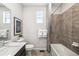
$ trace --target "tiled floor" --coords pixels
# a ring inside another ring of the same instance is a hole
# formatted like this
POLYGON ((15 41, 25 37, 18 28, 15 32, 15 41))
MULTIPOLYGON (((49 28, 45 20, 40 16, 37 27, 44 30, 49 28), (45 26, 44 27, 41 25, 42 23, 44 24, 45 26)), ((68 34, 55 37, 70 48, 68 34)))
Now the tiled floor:
POLYGON ((32 52, 32 56, 49 56, 49 53, 48 52, 44 50, 44 51, 37 50, 33 50, 32 52))

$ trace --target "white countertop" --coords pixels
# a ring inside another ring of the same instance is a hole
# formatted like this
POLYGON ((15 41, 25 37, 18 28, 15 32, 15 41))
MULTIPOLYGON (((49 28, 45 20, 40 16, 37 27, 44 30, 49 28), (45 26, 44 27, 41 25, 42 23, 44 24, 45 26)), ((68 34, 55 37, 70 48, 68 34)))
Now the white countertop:
POLYGON ((7 45, 2 47, 0 47, 0 56, 14 56, 23 46, 27 43, 25 42, 11 42, 7 45), (11 43, 12 43, 12 44, 11 45, 11 43))
POLYGON ((51 44, 51 49, 52 47, 51 51, 53 49, 55 52, 57 56, 79 56, 77 54, 63 45, 61 44, 51 44))

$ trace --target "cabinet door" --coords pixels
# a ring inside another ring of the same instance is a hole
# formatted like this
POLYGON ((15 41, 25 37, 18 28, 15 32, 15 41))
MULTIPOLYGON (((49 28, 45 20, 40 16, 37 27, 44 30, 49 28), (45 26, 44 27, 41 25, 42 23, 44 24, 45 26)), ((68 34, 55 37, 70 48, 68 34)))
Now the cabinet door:
POLYGON ((16 54, 15 56, 25 56, 26 54, 25 46, 23 46, 16 54))

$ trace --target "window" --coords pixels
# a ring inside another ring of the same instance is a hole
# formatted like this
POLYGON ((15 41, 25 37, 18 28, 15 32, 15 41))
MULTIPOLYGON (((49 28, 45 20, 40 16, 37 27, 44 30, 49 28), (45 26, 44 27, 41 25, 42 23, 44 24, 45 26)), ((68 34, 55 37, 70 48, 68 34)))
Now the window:
POLYGON ((43 23, 43 15, 44 17, 43 12, 42 10, 38 10, 36 13, 36 17, 37 23, 43 23))
POLYGON ((3 23, 10 23, 10 12, 8 11, 3 11, 3 23))

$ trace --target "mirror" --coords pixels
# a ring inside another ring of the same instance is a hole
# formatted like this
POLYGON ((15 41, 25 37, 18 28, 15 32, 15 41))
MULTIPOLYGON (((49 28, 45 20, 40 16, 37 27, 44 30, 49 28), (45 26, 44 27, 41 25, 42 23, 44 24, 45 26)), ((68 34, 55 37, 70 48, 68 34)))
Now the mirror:
POLYGON ((0 2, 0 41, 3 40, 9 40, 11 36, 11 31, 10 33, 11 27, 11 14, 9 9, 2 4, 0 2))
POLYGON ((22 20, 16 17, 14 17, 14 35, 21 35, 22 33, 22 20))

